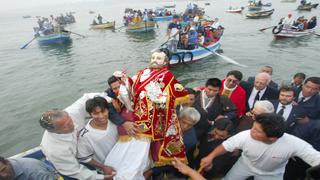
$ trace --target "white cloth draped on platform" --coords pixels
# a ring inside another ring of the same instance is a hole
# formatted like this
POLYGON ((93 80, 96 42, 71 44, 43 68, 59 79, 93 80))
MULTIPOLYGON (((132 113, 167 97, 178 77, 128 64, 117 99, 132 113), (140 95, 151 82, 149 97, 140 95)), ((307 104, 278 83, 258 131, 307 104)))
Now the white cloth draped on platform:
POLYGON ((113 179, 116 180, 144 180, 143 173, 151 167, 151 161, 149 157, 150 146, 151 140, 147 138, 141 138, 137 139, 133 138, 130 140, 125 142, 119 141, 117 142, 107 157, 104 164, 112 167, 116 170, 117 174, 113 179))

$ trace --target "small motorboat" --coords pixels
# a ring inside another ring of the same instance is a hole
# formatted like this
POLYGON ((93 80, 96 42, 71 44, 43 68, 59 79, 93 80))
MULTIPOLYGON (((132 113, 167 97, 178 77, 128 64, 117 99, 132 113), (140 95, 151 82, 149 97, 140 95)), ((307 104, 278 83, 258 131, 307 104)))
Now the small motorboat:
POLYGON ((283 26, 277 26, 273 28, 272 32, 276 38, 290 38, 306 36, 311 35, 315 33, 315 28, 311 29, 302 30, 292 29, 283 29, 283 26))
POLYGON ((270 9, 272 10, 262 11, 251 13, 246 14, 247 19, 248 18, 255 19, 268 17, 272 15, 274 11, 274 9, 270 9))
POLYGON ((225 12, 232 13, 242 13, 242 12, 244 9, 244 7, 238 8, 234 8, 230 7, 230 8, 225 11, 225 12))
POLYGON ((30 15, 26 15, 22 17, 26 19, 28 18, 32 18, 31 17, 30 15))
POLYGON ((298 10, 304 11, 302 10, 306 11, 309 11, 313 8, 318 8, 316 7, 320 4, 316 3, 314 4, 310 3, 308 3, 304 5, 299 5, 297 9, 298 10))
POLYGON ((111 22, 108 22, 100 24, 93 24, 89 25, 91 26, 91 29, 103 29, 114 28, 115 26, 115 21, 111 22))

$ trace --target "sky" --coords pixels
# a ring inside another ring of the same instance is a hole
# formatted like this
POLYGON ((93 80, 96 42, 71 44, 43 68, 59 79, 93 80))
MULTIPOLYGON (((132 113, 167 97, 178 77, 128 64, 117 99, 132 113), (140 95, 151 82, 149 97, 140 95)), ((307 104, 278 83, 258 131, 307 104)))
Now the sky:
POLYGON ((91 0, 0 0, 1 4, 0 9, 0 11, 8 11, 25 10, 37 7, 50 6, 50 5, 63 4, 69 4, 69 3, 90 1, 91 0))

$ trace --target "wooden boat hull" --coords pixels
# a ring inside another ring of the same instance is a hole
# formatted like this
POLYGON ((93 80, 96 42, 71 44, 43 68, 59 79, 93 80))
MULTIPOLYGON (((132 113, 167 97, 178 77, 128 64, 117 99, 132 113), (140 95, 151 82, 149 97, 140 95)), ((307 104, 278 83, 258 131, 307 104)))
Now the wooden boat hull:
POLYGON ((108 22, 106 23, 94 25, 91 25, 91 29, 103 29, 114 28, 115 26, 115 22, 108 22))
POLYGON ((272 15, 274 11, 274 9, 273 9, 269 11, 258 12, 254 13, 250 13, 246 14, 247 19, 248 18, 255 19, 260 18, 264 18, 268 17, 272 15))
POLYGON ((176 7, 175 3, 174 5, 165 5, 162 7, 167 8, 175 8, 176 7))
POLYGON ((277 38, 292 38, 306 36, 311 35, 313 35, 311 34, 315 32, 315 27, 314 29, 310 29, 302 31, 297 31, 293 29, 282 29, 279 34, 275 34, 273 35, 277 38))
POLYGON ((155 21, 151 21, 143 22, 142 20, 142 22, 134 24, 130 24, 127 26, 127 30, 125 31, 135 33, 140 32, 144 32, 153 31, 155 26, 155 21))
POLYGON ((242 10, 244 9, 232 9, 230 10, 231 9, 227 10, 224 12, 233 13, 242 13, 242 10))
POLYGON ((299 5, 297 9, 301 11, 311 11, 311 10, 313 7, 313 5, 304 5, 306 6, 299 5))
POLYGON ((152 19, 155 21, 169 21, 173 19, 173 16, 157 16, 152 19))
MULTIPOLYGON (((176 53, 173 53, 170 58, 170 65, 177 65, 181 64, 192 63, 198 61, 211 55, 213 55, 213 53, 201 47, 198 47, 198 48, 191 50, 186 50, 178 49, 176 53)), ((207 48, 214 52, 215 52, 221 47, 220 40, 206 47, 207 48)))
POLYGON ((43 36, 41 36, 37 37, 37 40, 40 45, 47 45, 58 44, 62 44, 67 42, 70 41, 70 33, 60 32, 62 33, 57 33, 49 35, 43 36))

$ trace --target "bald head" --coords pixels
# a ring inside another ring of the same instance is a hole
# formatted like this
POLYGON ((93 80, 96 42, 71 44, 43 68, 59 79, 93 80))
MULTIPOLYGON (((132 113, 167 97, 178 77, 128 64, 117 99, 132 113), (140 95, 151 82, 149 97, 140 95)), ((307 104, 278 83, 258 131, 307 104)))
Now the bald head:
POLYGON ((262 90, 267 87, 267 86, 270 82, 271 81, 271 77, 268 73, 264 72, 260 72, 262 73, 258 73, 255 78, 254 85, 255 88, 260 91, 261 90, 262 90))

